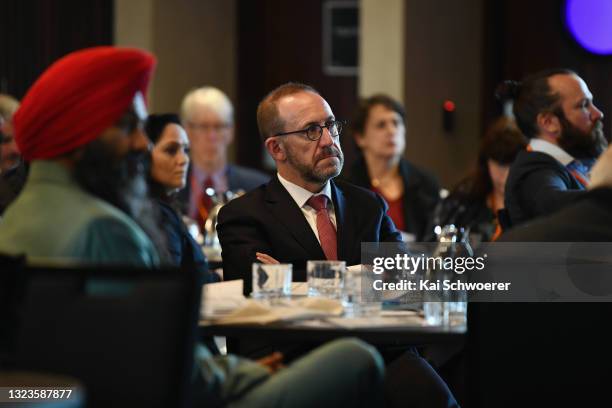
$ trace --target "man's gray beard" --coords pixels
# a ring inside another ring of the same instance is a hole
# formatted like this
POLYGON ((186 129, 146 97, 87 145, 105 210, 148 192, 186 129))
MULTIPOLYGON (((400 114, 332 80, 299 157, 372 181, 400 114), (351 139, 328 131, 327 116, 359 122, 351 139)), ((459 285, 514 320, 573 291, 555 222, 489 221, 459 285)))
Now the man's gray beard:
POLYGON ((559 116, 562 127, 562 133, 559 142, 559 146, 569 154, 578 159, 586 159, 597 158, 608 147, 608 141, 603 132, 603 127, 600 120, 588 134, 578 129, 567 120, 564 116, 559 116))
POLYGON ((336 172, 335 170, 332 174, 323 174, 323 172, 318 172, 315 168, 311 168, 304 164, 297 161, 292 151, 288 147, 286 151, 288 163, 297 170, 301 177, 307 182, 324 184, 329 180, 339 175, 342 169, 344 161, 343 153, 338 149, 325 150, 329 154, 336 153, 339 160, 339 165, 336 172))
POLYGON ((146 175, 148 171, 148 156, 139 152, 130 152, 125 157, 119 158, 111 147, 100 141, 96 140, 86 146, 82 155, 76 162, 74 170, 74 176, 78 184, 86 191, 120 209, 136 222, 145 232, 156 246, 161 257, 164 258, 167 254, 165 237, 160 227, 159 216, 153 202, 149 197, 146 175))

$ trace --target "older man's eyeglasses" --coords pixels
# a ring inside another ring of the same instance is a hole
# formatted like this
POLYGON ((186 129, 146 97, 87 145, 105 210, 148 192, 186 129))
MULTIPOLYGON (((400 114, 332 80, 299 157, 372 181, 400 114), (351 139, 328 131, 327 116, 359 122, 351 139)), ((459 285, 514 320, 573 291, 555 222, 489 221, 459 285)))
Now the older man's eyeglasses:
POLYGON ((230 129, 231 125, 227 123, 194 123, 188 121, 186 124, 188 128, 196 132, 209 133, 213 131, 217 133, 220 133, 229 129, 230 129))
POLYGON ((327 129, 332 137, 338 137, 341 133, 343 127, 346 123, 346 121, 335 120, 326 122, 324 125, 313 124, 308 127, 304 129, 294 131, 279 133, 274 136, 284 136, 292 134, 305 133, 307 138, 312 141, 318 141, 322 137, 323 133, 323 129, 327 129))

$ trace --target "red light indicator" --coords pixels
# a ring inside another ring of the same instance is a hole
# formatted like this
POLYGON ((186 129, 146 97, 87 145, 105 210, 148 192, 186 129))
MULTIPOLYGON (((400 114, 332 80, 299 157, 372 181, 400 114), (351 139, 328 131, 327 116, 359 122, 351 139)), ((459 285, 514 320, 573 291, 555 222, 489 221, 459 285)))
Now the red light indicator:
POLYGON ((455 104, 454 102, 450 100, 446 100, 443 104, 443 109, 448 112, 454 112, 455 110, 455 104))

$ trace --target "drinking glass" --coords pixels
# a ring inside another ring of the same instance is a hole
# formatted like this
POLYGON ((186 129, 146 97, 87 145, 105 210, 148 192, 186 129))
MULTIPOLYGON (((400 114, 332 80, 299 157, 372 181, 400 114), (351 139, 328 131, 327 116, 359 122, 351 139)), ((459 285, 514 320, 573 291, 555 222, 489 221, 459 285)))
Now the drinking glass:
POLYGON ((292 264, 270 264, 252 263, 252 284, 253 290, 251 294, 252 298, 267 299, 278 298, 283 297, 287 297, 291 295, 292 270, 292 264))
POLYGON ((337 299, 341 299, 343 290, 346 265, 344 261, 307 261, 307 270, 308 292, 308 296, 318 296, 337 299))

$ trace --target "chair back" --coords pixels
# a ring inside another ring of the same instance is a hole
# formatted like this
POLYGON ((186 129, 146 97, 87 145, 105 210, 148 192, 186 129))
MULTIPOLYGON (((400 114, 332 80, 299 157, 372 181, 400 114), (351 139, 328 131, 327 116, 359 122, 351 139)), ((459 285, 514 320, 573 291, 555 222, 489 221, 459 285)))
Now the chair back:
POLYGON ((189 405, 190 383, 193 366, 193 356, 201 294, 197 272, 177 269, 146 270, 125 268, 59 267, 19 267, 10 271, 2 270, 2 274, 21 274, 22 279, 16 280, 15 293, 21 293, 21 299, 12 303, 17 306, 18 322, 13 360, 17 369, 69 375, 80 380, 85 385, 88 407, 106 407, 141 406, 154 407, 185 406, 189 405))

